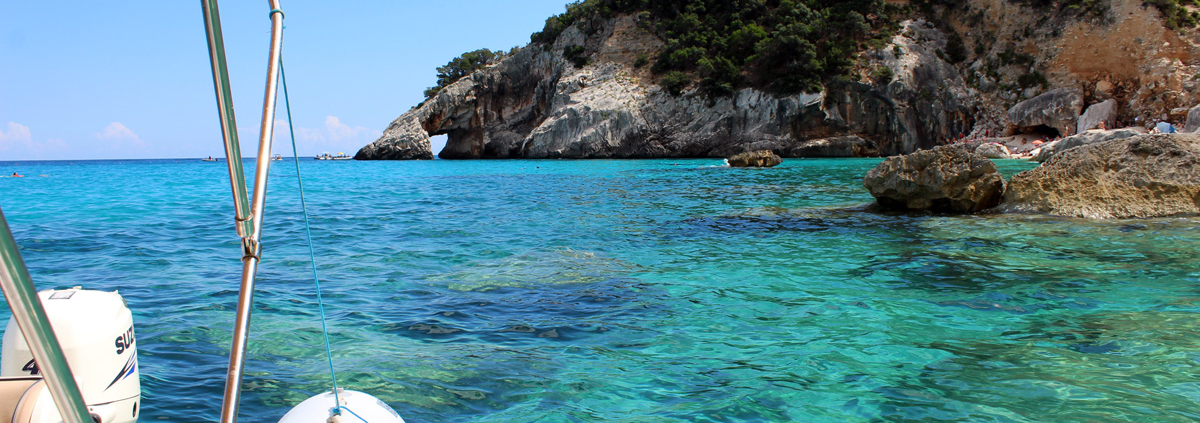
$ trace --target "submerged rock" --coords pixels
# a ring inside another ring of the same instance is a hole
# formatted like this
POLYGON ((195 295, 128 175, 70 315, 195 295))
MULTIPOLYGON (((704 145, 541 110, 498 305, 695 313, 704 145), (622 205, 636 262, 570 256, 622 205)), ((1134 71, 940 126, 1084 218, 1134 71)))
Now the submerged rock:
POLYGON ((1035 212, 1066 216, 1093 218, 1140 218, 1200 213, 1200 136, 1179 134, 1154 134, 1089 144, 1061 152, 1039 167, 1014 176, 1004 197, 1003 210, 1014 212, 1035 212))
POLYGON ((1014 132, 1027 132, 1038 126, 1045 126, 1057 130, 1059 134, 1066 135, 1074 133, 1077 119, 1082 111, 1083 97, 1079 90, 1071 88, 1058 88, 1017 104, 1008 110, 1008 116, 1014 128, 1010 128, 1014 132))
POLYGON ((771 151, 767 150, 756 151, 741 153, 728 158, 727 161, 731 167, 772 167, 782 163, 782 158, 771 151))
POLYGON ((938 212, 971 213, 987 209, 999 204, 1004 192, 1005 182, 992 161, 974 152, 978 145, 973 143, 938 147, 934 149, 888 158, 868 173, 862 182, 882 207, 890 209, 929 210, 938 212))
POLYGON ((1132 129, 1125 128, 1116 130, 1091 130, 1075 135, 1044 145, 1037 154, 1033 156, 1032 160, 1039 162, 1044 162, 1048 160, 1056 154, 1062 151, 1079 146, 1114 140, 1129 138, 1141 134, 1137 131, 1132 129))

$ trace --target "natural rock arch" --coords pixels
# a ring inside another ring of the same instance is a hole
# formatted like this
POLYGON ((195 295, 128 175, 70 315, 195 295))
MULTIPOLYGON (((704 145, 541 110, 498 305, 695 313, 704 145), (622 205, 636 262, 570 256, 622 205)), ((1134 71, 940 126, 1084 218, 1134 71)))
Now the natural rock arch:
POLYGON ((355 159, 433 159, 429 136, 447 134, 447 144, 438 157, 449 159, 505 158, 606 158, 727 157, 750 150, 770 150, 783 157, 889 155, 906 153, 947 142, 957 134, 970 131, 978 107, 953 67, 935 54, 945 38, 927 22, 907 21, 905 35, 896 38, 904 54, 888 49, 879 54, 897 77, 886 84, 832 83, 824 92, 777 96, 752 88, 741 89, 728 96, 706 97, 695 86, 676 96, 659 89, 650 71, 632 66, 637 55, 656 52, 653 44, 632 44, 616 35, 626 32, 615 28, 636 26, 636 20, 628 16, 611 19, 589 36, 575 26, 565 29, 552 46, 533 44, 442 89, 438 94, 394 120, 379 139, 359 151, 355 159), (595 62, 579 68, 560 53, 568 46, 583 46, 595 62))

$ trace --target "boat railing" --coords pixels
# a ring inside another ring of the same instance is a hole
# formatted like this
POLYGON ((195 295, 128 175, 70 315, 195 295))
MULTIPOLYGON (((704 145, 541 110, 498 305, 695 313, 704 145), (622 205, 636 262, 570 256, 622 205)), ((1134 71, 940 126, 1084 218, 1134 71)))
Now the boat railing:
POLYGON ((270 7, 271 35, 267 71, 267 79, 261 116, 259 146, 256 162, 253 196, 248 199, 244 173, 242 166, 222 35, 217 0, 201 0, 217 99, 235 204, 235 216, 238 235, 242 238, 243 266, 231 348, 220 417, 220 423, 236 423, 241 391, 245 352, 247 346, 256 272, 260 257, 260 241, 267 180, 271 158, 271 145, 274 127, 275 101, 278 85, 283 23, 284 16, 278 0, 267 0, 270 7))

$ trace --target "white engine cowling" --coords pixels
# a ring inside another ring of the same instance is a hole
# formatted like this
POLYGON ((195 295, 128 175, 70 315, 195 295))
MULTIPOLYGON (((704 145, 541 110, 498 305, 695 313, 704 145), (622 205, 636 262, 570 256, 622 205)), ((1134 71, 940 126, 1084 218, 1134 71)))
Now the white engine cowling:
POLYGON ((373 423, 405 423, 400 415, 384 402, 366 393, 350 390, 344 390, 339 388, 337 398, 343 411, 342 415, 335 415, 335 396, 332 391, 315 395, 297 405, 280 419, 278 423, 345 423, 366 421, 373 423))
MULTIPOLYGON (((94 417, 100 417, 102 423, 135 423, 139 414, 140 396, 140 383, 132 316, 123 298, 116 292, 85 290, 76 287, 68 290, 44 290, 38 294, 84 399, 94 417)), ((0 356, 0 376, 7 377, 41 376, 30 350, 15 321, 10 319, 4 333, 0 356)), ((61 418, 48 394, 38 402, 40 408, 48 408, 33 415, 40 416, 34 422, 59 422, 61 418)))

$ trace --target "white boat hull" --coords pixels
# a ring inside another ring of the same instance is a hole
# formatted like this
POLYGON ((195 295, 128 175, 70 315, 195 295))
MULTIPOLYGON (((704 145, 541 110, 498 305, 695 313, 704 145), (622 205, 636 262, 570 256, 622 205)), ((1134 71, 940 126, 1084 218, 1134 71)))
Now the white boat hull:
POLYGON ((357 391, 339 389, 338 397, 343 410, 340 416, 335 416, 335 397, 332 391, 319 394, 309 398, 296 406, 280 419, 278 423, 317 423, 358 422, 365 421, 373 423, 405 423, 400 415, 384 402, 368 394, 357 391))

